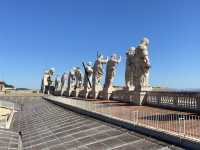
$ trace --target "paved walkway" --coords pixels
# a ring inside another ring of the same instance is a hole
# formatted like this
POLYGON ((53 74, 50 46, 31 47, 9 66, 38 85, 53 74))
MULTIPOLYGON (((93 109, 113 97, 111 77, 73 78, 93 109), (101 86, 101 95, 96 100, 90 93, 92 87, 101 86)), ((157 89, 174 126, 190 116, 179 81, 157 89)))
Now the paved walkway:
POLYGON ((134 132, 131 132, 127 130, 89 117, 75 113, 47 101, 46 101, 39 97, 32 98, 23 98, 23 100, 18 100, 22 105, 23 103, 22 111, 17 113, 15 115, 12 129, 17 132, 20 131, 22 132, 22 142, 24 150, 85 150, 159 150, 164 149, 168 150, 173 149, 175 150, 182 149, 159 141, 142 135, 134 132))
POLYGON ((175 134, 179 136, 186 136, 191 139, 194 140, 200 141, 200 116, 198 116, 194 114, 183 112, 174 111, 166 109, 157 108, 148 106, 136 106, 125 103, 115 101, 105 100, 107 101, 97 100, 91 100, 87 101, 82 99, 69 98, 50 96, 50 98, 52 98, 67 104, 91 111, 92 111, 113 117, 115 117, 146 127, 153 128, 156 130, 166 131, 175 134))
POLYGON ((17 150, 19 145, 18 146, 19 141, 18 140, 19 138, 18 133, 4 129, 0 129, 0 150, 17 150))

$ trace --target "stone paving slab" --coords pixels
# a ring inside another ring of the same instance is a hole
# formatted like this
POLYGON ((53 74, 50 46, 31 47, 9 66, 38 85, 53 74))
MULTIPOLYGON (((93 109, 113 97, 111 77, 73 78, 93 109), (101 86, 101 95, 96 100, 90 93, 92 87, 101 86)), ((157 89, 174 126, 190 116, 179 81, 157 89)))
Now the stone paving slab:
MULTIPOLYGON (((195 149, 199 149, 200 143, 194 139, 187 138, 178 132, 169 132, 167 131, 175 128, 179 132, 179 126, 182 127, 184 125, 179 123, 178 117, 183 117, 185 113, 185 115, 190 115, 189 113, 174 111, 145 106, 141 106, 127 105, 129 104, 113 101, 103 101, 99 100, 93 101, 89 100, 89 101, 81 99, 67 98, 55 96, 45 96, 45 99, 49 100, 54 103, 63 107, 85 115, 86 115, 114 124, 120 126, 145 134, 164 140, 181 145, 188 148, 192 147, 195 149), (151 109, 150 111, 146 111, 141 117, 141 112, 139 115, 139 119, 140 125, 134 125, 135 120, 132 119, 131 112, 135 112, 135 109, 130 109, 130 107, 145 108, 146 110, 151 109), (175 114, 177 116, 174 120, 168 121, 169 117, 164 116, 169 113, 175 114), (152 120, 153 116, 150 112, 156 112, 157 119, 158 119, 156 124, 154 120, 152 120), (159 118, 158 112, 162 113, 162 118, 159 118), (161 129, 151 125, 158 125, 158 127, 162 127, 161 129), (181 137, 181 142, 179 141, 181 137), (142 119, 143 123, 140 119, 142 119), (172 124, 175 123, 175 125, 172 124), (142 127, 141 125, 142 122, 142 127)), ((193 122, 189 122, 189 125, 193 125, 186 127, 191 127, 189 131, 195 131, 194 134, 197 135, 199 134, 200 120, 196 120, 193 122)), ((189 120, 185 120, 186 124, 189 120)))
POLYGON ((141 124, 145 124, 146 126, 150 126, 158 129, 166 130, 172 132, 176 134, 180 132, 180 131, 189 137, 193 138, 200 141, 200 117, 198 114, 183 112, 172 110, 154 107, 146 106, 138 106, 120 102, 116 101, 106 100, 88 100, 72 98, 68 98, 51 96, 52 98, 64 103, 71 105, 77 106, 84 109, 90 109, 96 112, 107 115, 130 121, 135 121, 136 119, 136 115, 138 116, 137 118, 137 122, 141 124), (185 119, 180 122, 179 118, 185 118, 185 119), (183 131, 183 128, 185 128, 185 131, 183 131), (157 123, 154 122, 157 121, 157 123), (181 129, 179 128, 182 127, 181 129))
MULTIPOLYGON (((10 144, 14 148, 18 143, 17 139, 18 137, 18 131, 22 131, 22 144, 24 150, 68 150, 72 149, 79 150, 94 150, 92 149, 108 150, 127 147, 131 147, 133 149, 137 147, 143 149, 158 149, 167 147, 170 149, 179 149, 179 148, 166 143, 148 137, 104 122, 82 115, 76 113, 46 101, 39 97, 24 97, 23 100, 18 99, 14 100, 11 100, 24 105, 23 106, 22 111, 17 112, 14 117, 12 125, 11 133, 12 141, 10 144), (148 146, 144 146, 143 142, 146 142, 148 146), (142 142, 138 142, 141 140, 142 142)), ((6 142, 5 146, 8 150, 8 140, 2 139, 2 141, 6 142)), ((0 133, 0 141, 1 141, 1 134, 4 138, 8 133, 0 133)))
POLYGON ((0 129, 0 150, 7 149, 7 150, 10 149, 17 149, 18 147, 18 137, 19 139, 18 133, 4 129, 0 129))

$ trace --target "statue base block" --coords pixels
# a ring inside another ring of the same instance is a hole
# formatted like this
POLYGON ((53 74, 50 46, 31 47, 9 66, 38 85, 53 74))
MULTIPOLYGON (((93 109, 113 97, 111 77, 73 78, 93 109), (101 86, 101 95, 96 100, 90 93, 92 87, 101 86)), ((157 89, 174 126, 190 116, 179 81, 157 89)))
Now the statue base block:
POLYGON ((105 92, 104 91, 102 99, 107 100, 109 100, 111 98, 112 92, 111 93, 105 92))
POLYGON ((88 97, 92 99, 97 99, 99 97, 99 93, 101 92, 98 91, 93 91, 89 92, 89 93, 88 97))
POLYGON ((122 90, 118 91, 114 91, 111 96, 111 99, 114 100, 120 101, 122 102, 126 102, 137 105, 143 105, 145 103, 146 99, 146 93, 148 92, 144 91, 133 91, 122 90))
POLYGON ((67 97, 68 96, 67 91, 63 91, 61 96, 66 96, 67 97))
POLYGON ((55 91, 54 90, 54 95, 57 96, 61 96, 61 91, 57 91, 59 90, 55 91))
POLYGON ((81 92, 80 90, 78 97, 87 99, 89 95, 90 91, 88 91, 82 90, 81 92))
POLYGON ((146 93, 147 92, 139 91, 141 92, 133 91, 135 92, 131 93, 129 99, 130 97, 130 103, 137 105, 143 105, 145 103, 146 93))
POLYGON ((111 87, 109 88, 104 88, 103 91, 102 90, 99 94, 99 99, 105 100, 109 100, 111 97, 112 93, 114 90, 115 89, 111 87))
POLYGON ((69 89, 67 89, 66 94, 67 97, 70 97, 73 90, 69 89))
POLYGON ((77 89, 72 91, 70 96, 74 97, 78 97, 80 91, 81 90, 77 89))

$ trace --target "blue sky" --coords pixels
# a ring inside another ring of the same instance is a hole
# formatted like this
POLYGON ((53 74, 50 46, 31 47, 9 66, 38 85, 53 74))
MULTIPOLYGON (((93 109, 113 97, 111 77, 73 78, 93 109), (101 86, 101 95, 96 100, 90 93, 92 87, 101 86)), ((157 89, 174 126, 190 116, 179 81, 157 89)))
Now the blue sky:
POLYGON ((0 0, 0 80, 2 79, 18 87, 39 88, 42 74, 45 69, 51 67, 55 67, 57 72, 60 74, 74 66, 81 66, 81 61, 94 61, 98 50, 106 56, 110 56, 113 52, 122 56, 122 61, 117 67, 117 73, 114 83, 120 85, 124 85, 125 53, 127 48, 132 46, 136 47, 140 40, 146 35, 150 40, 150 45, 149 50, 151 65, 151 84, 154 86, 165 86, 175 88, 200 88, 200 8, 200 0, 101 0, 0 0))

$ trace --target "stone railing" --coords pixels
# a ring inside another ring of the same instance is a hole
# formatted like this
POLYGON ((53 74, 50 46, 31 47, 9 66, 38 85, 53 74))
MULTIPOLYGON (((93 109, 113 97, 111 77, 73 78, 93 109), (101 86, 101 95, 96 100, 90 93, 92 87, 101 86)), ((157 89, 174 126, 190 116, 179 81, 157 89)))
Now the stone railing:
POLYGON ((147 92, 146 97, 146 99, 145 104, 148 105, 167 108, 172 108, 176 109, 189 111, 200 112, 200 92, 185 92, 181 91, 177 92, 171 91, 150 91, 152 92, 147 92))
MULTIPOLYGON (((184 91, 146 91, 140 92, 128 91, 122 88, 118 88, 117 90, 113 91, 110 99, 118 101, 130 103, 138 105, 147 105, 152 106, 165 108, 169 109, 182 110, 192 112, 199 112, 200 114, 200 92, 184 91)), ((60 96, 60 92, 55 92, 54 95, 56 96, 60 96)), ((101 97, 98 98, 102 99, 101 97)), ((65 93, 64 96, 66 96, 65 93)))

